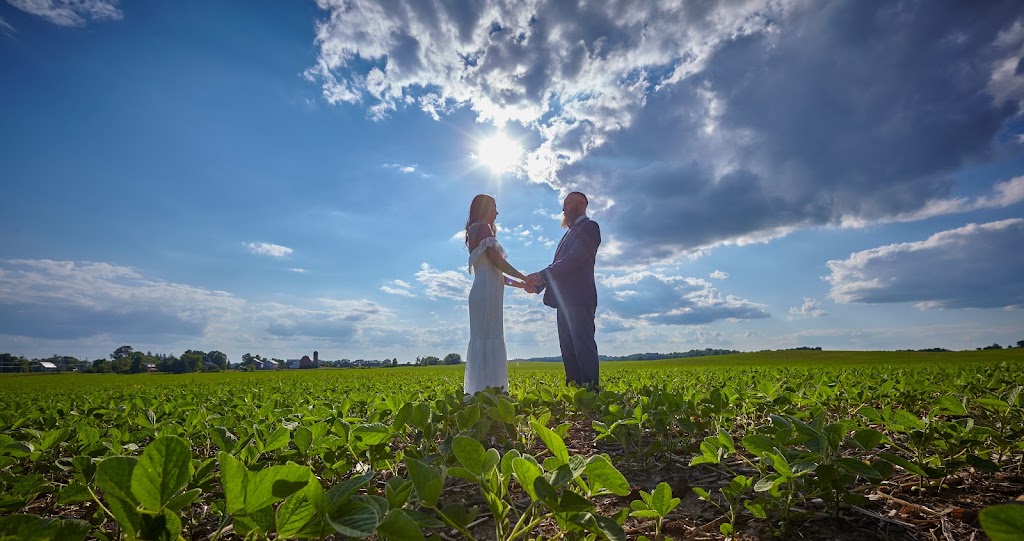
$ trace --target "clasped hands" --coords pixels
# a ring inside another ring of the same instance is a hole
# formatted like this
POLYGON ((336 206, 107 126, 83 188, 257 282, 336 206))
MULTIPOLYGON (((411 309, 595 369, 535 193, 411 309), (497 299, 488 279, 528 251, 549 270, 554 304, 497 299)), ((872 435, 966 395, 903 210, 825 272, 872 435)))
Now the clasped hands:
POLYGON ((524 280, 525 285, 524 289, 529 293, 534 294, 538 292, 545 283, 543 277, 538 273, 532 273, 526 277, 525 282, 524 280))

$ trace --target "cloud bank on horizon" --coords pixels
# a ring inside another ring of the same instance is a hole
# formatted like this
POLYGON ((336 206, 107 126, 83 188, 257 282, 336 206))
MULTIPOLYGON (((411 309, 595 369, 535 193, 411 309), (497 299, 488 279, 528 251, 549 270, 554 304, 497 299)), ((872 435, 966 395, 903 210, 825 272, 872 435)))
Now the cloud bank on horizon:
POLYGON ((305 75, 321 84, 327 101, 366 104, 370 116, 383 119, 398 108, 417 107, 436 119, 461 107, 473 109, 479 121, 518 126, 535 142, 519 172, 532 182, 545 182, 564 193, 575 188, 591 194, 592 209, 613 224, 620 250, 605 264, 659 262, 718 245, 765 241, 808 227, 851 227, 912 220, 985 208, 1002 208, 1024 201, 1024 178, 970 179, 959 173, 962 167, 1018 146, 1024 82, 1019 65, 1024 51, 1024 19, 1016 2, 989 3, 983 11, 971 4, 910 1, 881 4, 856 2, 750 1, 699 4, 678 2, 481 2, 470 7, 453 2, 317 0, 328 16, 317 25, 318 62, 305 75))

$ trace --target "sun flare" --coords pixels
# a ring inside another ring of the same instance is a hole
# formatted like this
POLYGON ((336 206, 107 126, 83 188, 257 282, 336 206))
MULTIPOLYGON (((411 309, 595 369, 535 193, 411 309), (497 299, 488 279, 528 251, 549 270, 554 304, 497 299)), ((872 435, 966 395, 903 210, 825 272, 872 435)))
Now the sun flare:
POLYGON ((513 170, 519 163, 523 153, 523 148, 520 142, 500 132, 488 138, 479 141, 476 156, 476 160, 496 173, 503 173, 513 170))

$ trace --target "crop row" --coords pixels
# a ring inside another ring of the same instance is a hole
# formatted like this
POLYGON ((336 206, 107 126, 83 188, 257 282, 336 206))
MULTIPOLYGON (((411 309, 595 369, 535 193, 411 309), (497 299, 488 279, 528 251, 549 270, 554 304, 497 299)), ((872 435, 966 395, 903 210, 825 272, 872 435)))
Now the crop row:
MULTIPOLYGON (((82 376, 53 377, 49 388, 7 392, 0 406, 0 535, 37 539, 225 537, 284 538, 366 537, 412 539, 454 534, 466 538, 528 539, 542 537, 625 539, 628 535, 661 538, 683 495, 669 485, 638 478, 635 473, 663 462, 714 475, 723 481, 692 488, 695 495, 719 512, 718 530, 725 537, 758 520, 781 537, 814 505, 835 517, 868 503, 870 491, 895 478, 913 478, 921 493, 938 492, 956 475, 992 476, 1020 472, 1024 458, 1024 376, 1016 363, 897 367, 681 369, 672 365, 627 365, 606 369, 600 394, 557 384, 562 374, 548 370, 515 370, 509 394, 482 393, 469 398, 458 393, 461 372, 449 369, 330 371, 300 374, 228 374, 203 378, 146 376, 118 377, 116 386, 82 376)), ((1012 523, 1019 509, 999 508, 982 516, 996 528, 1012 523)))

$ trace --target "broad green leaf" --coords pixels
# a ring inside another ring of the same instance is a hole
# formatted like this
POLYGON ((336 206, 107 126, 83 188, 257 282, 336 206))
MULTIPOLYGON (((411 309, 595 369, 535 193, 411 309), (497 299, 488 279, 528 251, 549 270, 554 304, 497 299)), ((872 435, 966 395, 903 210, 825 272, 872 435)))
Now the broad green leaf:
POLYGON ((490 473, 499 464, 501 457, 500 453, 496 449, 492 448, 487 450, 483 461, 482 470, 484 474, 490 473))
POLYGON ((594 515, 591 513, 574 513, 567 518, 571 522, 580 525, 588 531, 596 535, 598 539, 609 541, 626 541, 626 536, 622 526, 610 518, 594 515))
POLYGON ((372 535, 379 523, 378 514, 374 507, 365 503, 354 500, 348 500, 329 513, 327 517, 328 522, 336 532, 346 536, 363 538, 372 535))
POLYGON ((463 466, 472 473, 477 476, 482 475, 486 451, 483 446, 475 439, 465 436, 456 436, 453 440, 451 446, 452 450, 456 457, 463 466))
POLYGON ((752 514, 756 518, 763 519, 767 517, 767 513, 764 508, 763 504, 757 503, 751 500, 744 500, 744 507, 748 509, 752 514))
POLYGON ((595 504, 589 500, 570 490, 564 490, 561 495, 558 502, 558 512, 572 512, 589 511, 595 509, 595 504))
POLYGON ((243 463, 226 452, 222 450, 218 455, 221 474, 221 484, 225 495, 228 514, 233 515, 240 512, 245 508, 246 488, 249 472, 243 463))
POLYGON ((359 425, 353 428, 350 434, 350 439, 353 443, 357 441, 368 447, 374 446, 391 440, 391 432, 385 425, 374 423, 376 424, 359 425))
POLYGON ((933 408, 934 408, 933 413, 938 414, 945 414, 957 416, 966 415, 967 412, 961 401, 953 396, 949 395, 944 395, 932 402, 933 408))
POLYGON ((46 432, 41 439, 39 448, 42 450, 46 450, 58 445, 68 439, 72 433, 70 429, 64 428, 59 429, 46 432))
POLYGON ((151 511, 160 511, 188 483, 192 474, 190 446, 185 440, 176 436, 161 436, 147 446, 133 471, 131 483, 131 490, 141 505, 151 511))
POLYGON ((444 478, 442 472, 415 459, 411 458, 407 458, 406 463, 412 482, 413 481, 418 498, 423 506, 430 507, 436 506, 442 490, 444 482, 444 478))
POLYGON ((378 525, 376 529, 377 533, 389 539, 404 541, 422 541, 425 539, 419 525, 408 514, 404 509, 390 509, 384 518, 378 525))
POLYGON ((904 410, 895 410, 892 412, 891 423, 894 429, 924 429, 924 423, 914 414, 904 410))
POLYGON ((72 483, 61 488, 58 495, 57 501, 57 505, 66 505, 88 501, 92 501, 92 495, 89 491, 86 486, 78 483, 72 483))
POLYGON ((859 446, 864 450, 872 450, 883 441, 885 440, 884 434, 874 429, 862 429, 856 431, 852 439, 859 446))
POLYGON ((569 460, 569 455, 568 450, 562 438, 552 430, 543 425, 532 420, 530 424, 534 431, 542 440, 555 458, 559 460, 561 464, 567 464, 569 460))
POLYGON ((287 498, 277 509, 277 532, 280 537, 286 538, 297 537, 304 531, 319 530, 321 519, 327 513, 326 495, 318 479, 311 475, 306 487, 287 498))
POLYGON ((211 432, 210 436, 216 446, 222 451, 229 453, 233 453, 239 439, 225 427, 221 426, 215 426, 211 432))
POLYGON ((667 483, 661 481, 652 494, 651 501, 652 508, 657 511, 662 516, 667 516, 680 502, 680 498, 673 498, 671 488, 667 483))
POLYGON ((173 512, 177 512, 189 505, 201 494, 202 489, 197 488, 185 492, 176 496, 169 501, 165 506, 165 508, 173 512))
POLYGON ((372 480, 375 474, 373 469, 364 473, 345 480, 328 490, 326 494, 328 507, 330 509, 346 501, 360 489, 372 480))
POLYGON ((763 435, 757 434, 752 434, 742 438, 742 444, 746 449, 756 456, 762 457, 765 455, 774 451, 776 444, 773 440, 763 435))
POLYGON ((267 437, 264 445, 263 452, 270 452, 287 446, 291 439, 291 434, 288 428, 280 426, 272 433, 267 437))
POLYGON ((245 507, 247 511, 252 512, 266 507, 289 496, 302 489, 308 484, 311 473, 308 467, 290 463, 289 464, 273 466, 257 472, 250 472, 246 489, 246 496, 245 507))
POLYGON ((921 476, 926 477, 927 473, 918 465, 911 462, 895 454, 882 452, 878 454, 879 457, 895 465, 903 467, 906 470, 921 476))
POLYGON ((138 501, 133 494, 131 488, 132 473, 137 463, 138 459, 134 457, 114 456, 103 460, 97 465, 96 482, 103 492, 103 498, 120 527, 128 533, 129 537, 134 537, 139 523, 138 501))
POLYGON ((999 471, 999 466, 994 462, 988 459, 983 458, 974 454, 968 454, 966 458, 967 462, 975 469, 980 472, 989 473, 994 473, 999 471))
POLYGON ((542 475, 542 470, 536 463, 525 458, 514 458, 512 462, 512 468, 515 475, 524 491, 526 491, 532 500, 538 501, 538 496, 534 488, 535 480, 542 475))
POLYGON ((1024 505, 1014 504, 999 504, 982 509, 979 514, 979 518, 982 528, 987 536, 993 541, 1021 541, 1024 537, 1024 505))
POLYGON ((385 485, 385 496, 391 508, 401 508, 409 501, 414 487, 412 482, 396 476, 389 479, 385 485))
POLYGON ((181 533, 182 527, 180 519, 177 514, 167 509, 163 509, 157 512, 140 511, 140 524, 138 533, 139 539, 166 541, 178 541, 181 533))
POLYGON ((593 486, 592 489, 596 491, 597 489, 602 487, 606 488, 618 496, 628 496, 631 492, 628 481, 625 478, 615 467, 608 458, 602 455, 595 455, 588 461, 584 471, 593 486))
POLYGON ((22 541, 82 541, 88 535, 90 527, 87 522, 75 519, 44 518, 25 514, 0 517, 0 539, 6 539, 22 541))
POLYGON ((877 471, 869 465, 855 458, 839 458, 835 460, 836 464, 850 472, 860 476, 872 482, 883 480, 883 476, 877 471))
POLYGON ((292 437, 294 442, 300 453, 304 456, 308 453, 312 445, 313 439, 312 431, 304 426, 297 427, 292 435, 292 437))
POLYGON ((452 522, 461 527, 467 527, 473 521, 476 516, 476 508, 469 510, 463 505, 459 503, 449 503, 439 511, 452 522))

